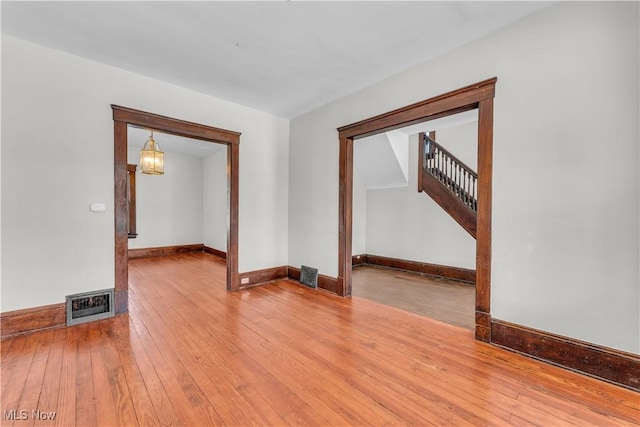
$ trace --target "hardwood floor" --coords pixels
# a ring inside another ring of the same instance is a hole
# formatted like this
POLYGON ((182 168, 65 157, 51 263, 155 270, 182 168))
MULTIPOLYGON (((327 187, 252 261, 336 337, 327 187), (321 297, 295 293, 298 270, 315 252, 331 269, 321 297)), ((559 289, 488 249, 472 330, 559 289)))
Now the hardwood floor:
POLYGON ((455 326, 459 326, 471 330, 475 330, 475 289, 473 285, 457 281, 415 274, 389 269, 367 266, 354 268, 352 274, 352 295, 365 298, 384 304, 429 317, 455 326))
POLYGON ((544 425, 637 425, 640 420, 640 394, 475 341, 472 332, 358 297, 344 299, 285 280, 228 294, 225 290, 223 261, 201 252, 130 261, 130 314, 87 324, 4 339, 1 344, 3 425, 104 425, 233 425, 238 426, 323 425, 544 425), (53 421, 34 420, 32 410, 57 413, 53 421), (6 420, 14 408, 18 417, 24 409, 28 420, 6 420))

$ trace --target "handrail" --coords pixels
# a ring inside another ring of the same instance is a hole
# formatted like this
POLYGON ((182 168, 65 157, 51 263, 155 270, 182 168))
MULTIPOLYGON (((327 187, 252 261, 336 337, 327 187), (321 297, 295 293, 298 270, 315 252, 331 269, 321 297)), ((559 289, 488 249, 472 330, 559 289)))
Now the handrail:
POLYGON ((475 212, 477 212, 477 173, 454 155, 428 136, 426 133, 422 133, 424 155, 422 168, 439 181, 467 206, 475 212))

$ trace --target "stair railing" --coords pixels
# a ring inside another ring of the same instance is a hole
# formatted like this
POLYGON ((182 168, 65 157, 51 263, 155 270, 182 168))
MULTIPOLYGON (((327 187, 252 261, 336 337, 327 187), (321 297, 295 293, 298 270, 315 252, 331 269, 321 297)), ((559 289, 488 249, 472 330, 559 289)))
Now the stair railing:
POLYGON ((477 212, 477 173, 447 150, 439 144, 429 137, 427 133, 423 133, 424 154, 423 163, 423 169, 435 178, 441 183, 468 207, 475 212, 477 212))

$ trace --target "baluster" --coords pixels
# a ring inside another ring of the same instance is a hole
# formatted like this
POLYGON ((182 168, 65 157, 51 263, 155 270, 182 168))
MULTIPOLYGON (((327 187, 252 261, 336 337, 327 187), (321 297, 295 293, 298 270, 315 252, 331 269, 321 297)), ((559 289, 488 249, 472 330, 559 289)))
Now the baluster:
POLYGON ((449 188, 450 184, 450 177, 451 163, 450 165, 451 160, 447 155, 446 166, 446 183, 449 188))
POLYGON ((457 196, 456 187, 456 183, 457 163, 453 158, 452 160, 452 189, 453 193, 457 196))
POLYGON ((456 161, 456 193, 460 199, 462 196, 460 190, 460 166, 456 161))
POLYGON ((468 172, 465 181, 466 181, 465 186, 466 190, 465 191, 467 194, 466 198, 467 200, 467 204, 468 206, 471 198, 471 176, 468 172))
POLYGON ((430 160, 427 152, 426 147, 427 144, 425 142, 425 149, 423 161, 423 168, 428 170, 430 166, 430 160))
POLYGON ((473 183, 473 210, 476 211, 477 209, 477 181, 475 177, 474 176, 473 183))
POLYGON ((444 174, 443 181, 445 184, 447 183, 449 166, 449 159, 445 152, 444 157, 444 162, 445 160, 444 169, 444 174))
POLYGON ((470 174, 466 172, 465 173, 465 196, 467 205, 469 205, 470 199, 470 174))
POLYGON ((466 191, 466 169, 462 169, 461 179, 461 183, 460 188, 462 201, 466 203, 466 196, 467 198, 466 191))
POLYGON ((447 156, 447 184, 450 188, 451 178, 451 158, 447 156))
POLYGON ((453 187, 452 189, 457 198, 458 196, 458 188, 457 190, 458 185, 457 184, 458 180, 457 176, 458 174, 458 169, 459 165, 458 164, 455 160, 452 160, 453 168, 452 175, 453 173, 453 179, 452 181, 453 187))

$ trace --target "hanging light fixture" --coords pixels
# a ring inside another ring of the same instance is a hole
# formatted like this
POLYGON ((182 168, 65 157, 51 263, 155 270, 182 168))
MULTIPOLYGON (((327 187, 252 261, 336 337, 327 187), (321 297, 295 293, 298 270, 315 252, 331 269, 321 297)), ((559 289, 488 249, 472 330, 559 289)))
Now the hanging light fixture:
POLYGON ((151 135, 140 152, 140 165, 142 173, 154 175, 160 175, 164 174, 164 154, 160 149, 160 148, 153 138, 153 130, 151 130, 151 135))

